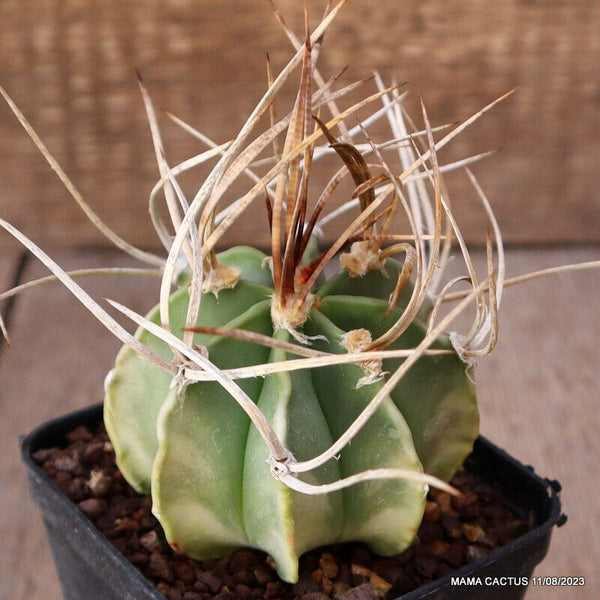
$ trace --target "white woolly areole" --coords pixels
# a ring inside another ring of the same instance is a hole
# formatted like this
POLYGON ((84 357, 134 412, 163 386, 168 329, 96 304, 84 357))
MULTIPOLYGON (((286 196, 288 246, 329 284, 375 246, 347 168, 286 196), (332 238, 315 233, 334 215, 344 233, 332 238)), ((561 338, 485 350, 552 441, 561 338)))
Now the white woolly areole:
POLYGON ((205 274, 205 278, 202 285, 202 289, 203 293, 211 292, 217 297, 220 290, 233 288, 241 280, 241 270, 235 267, 231 267, 220 264, 215 267, 205 274))
POLYGON ((340 255, 340 266, 352 277, 358 277, 363 276, 369 271, 373 270, 382 271, 384 266, 385 259, 381 258, 379 249, 373 247, 369 241, 359 241, 353 243, 349 252, 340 255))
POLYGON ((372 341, 372 337, 371 332, 366 329, 362 328, 360 329, 350 330, 343 335, 340 341, 341 345, 350 353, 362 352, 372 341))
MULTIPOLYGON (((362 328, 349 331, 343 335, 340 341, 341 345, 350 353, 357 353, 367 349, 372 341, 372 337, 371 332, 366 329, 362 328)), ((366 375, 358 380, 355 388, 359 388, 379 381, 383 378, 382 363, 382 359, 375 359, 366 361, 360 363, 360 366, 365 370, 366 375)))
MULTIPOLYGON (((283 329, 287 331, 298 341, 305 344, 311 339, 316 339, 301 333, 297 329, 303 325, 308 318, 310 311, 317 301, 317 297, 312 294, 309 294, 303 299, 292 297, 285 298, 286 302, 284 304, 279 297, 275 296, 271 305, 271 316, 273 324, 276 329, 283 329)), ((324 336, 316 336, 320 339, 324 336)))

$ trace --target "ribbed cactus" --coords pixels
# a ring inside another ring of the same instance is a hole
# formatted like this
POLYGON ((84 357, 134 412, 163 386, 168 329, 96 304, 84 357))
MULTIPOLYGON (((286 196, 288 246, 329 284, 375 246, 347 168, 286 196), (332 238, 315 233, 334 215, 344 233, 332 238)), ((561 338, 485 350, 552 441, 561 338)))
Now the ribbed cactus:
MULTIPOLYGON (((138 491, 152 494, 153 508, 174 548, 198 559, 217 557, 243 546, 263 549, 274 558, 280 576, 289 582, 297 579, 299 555, 316 546, 353 540, 365 541, 377 554, 392 555, 405 549, 415 536, 422 517, 429 483, 454 492, 446 483, 467 456, 478 433, 478 416, 470 362, 492 350, 496 337, 496 316, 504 272, 501 241, 491 209, 470 172, 469 176, 490 218, 499 257, 492 257, 493 237, 488 238, 488 275, 479 281, 445 193, 436 152, 492 105, 438 139, 423 108, 423 129, 407 125, 397 85, 388 88, 375 76, 376 91, 343 110, 337 104, 369 82, 362 81, 334 91, 335 77, 325 82, 315 66, 323 34, 343 4, 342 0, 327 14, 302 44, 280 19, 297 52, 277 77, 270 72, 268 89, 234 140, 219 146, 183 122, 176 121, 211 148, 174 167, 169 167, 152 104, 142 84, 161 176, 150 196, 151 219, 167 252, 166 259, 132 247, 102 224, 51 158, 51 164, 97 226, 121 249, 158 269, 161 280, 158 302, 146 317, 112 303, 140 327, 132 336, 36 245, 3 220, 0 224, 36 254, 97 318, 125 343, 107 379, 104 418, 123 475, 138 491), (270 253, 239 245, 217 254, 216 247, 257 199, 264 201, 271 238, 270 253), (213 159, 217 162, 192 199, 186 198, 177 176, 213 159), (275 109, 276 96, 298 66, 300 82, 293 110, 281 118, 275 109), (445 281, 444 272, 453 239, 458 240, 465 267, 464 275, 445 281), (475 305, 473 322, 465 335, 443 333, 468 305, 475 305), (334 167, 323 189, 310 187, 310 172, 329 158, 334 167), (378 143, 366 132, 378 120, 388 121, 390 138, 378 143), (244 179, 252 184, 242 196, 232 196, 232 183, 244 179), (462 280, 470 290, 450 292, 462 280), (459 302, 444 312, 446 299, 459 302), (162 193, 168 211, 158 210, 162 193), (382 106, 365 116, 376 101, 382 106)), ((2 90, 13 110, 45 155, 49 155, 21 113, 2 90)), ((467 166, 474 158, 444 165, 445 170, 467 166)))
MULTIPOLYGON (((326 544, 359 539, 384 556, 400 552, 411 542, 422 517, 425 499, 423 483, 394 479, 365 482, 330 494, 315 496, 294 491, 270 476, 267 445, 251 425, 249 417, 217 382, 200 382, 183 387, 170 386, 171 378, 125 346, 106 382, 105 421, 122 472, 138 490, 152 493, 155 512, 174 547, 198 559, 212 558, 245 546, 261 548, 274 556, 281 578, 293 582, 297 576, 297 558, 305 551, 326 544)), ((461 360, 450 354, 422 357, 339 456, 301 478, 313 484, 330 483, 371 468, 421 470, 447 480, 469 452, 479 427, 474 391, 461 360)), ((382 386, 381 381, 357 387, 366 372, 358 365, 334 365, 242 380, 240 385, 271 423, 278 436, 298 461, 307 460, 327 449, 346 430, 382 386)), ((371 272, 360 280, 340 271, 322 286, 301 332, 312 340, 311 348, 329 353, 345 352, 343 341, 348 332, 366 328, 375 339, 397 321, 402 310, 397 307, 386 316, 391 282, 395 281, 401 265, 388 258, 384 272, 371 272)), ((290 332, 274 329, 270 311, 274 290, 262 257, 252 248, 235 248, 217 258, 233 267, 239 259, 242 279, 232 288, 204 295, 198 324, 247 330, 293 342, 290 332)), ((223 370, 291 359, 294 353, 237 339, 197 334, 194 344, 206 347, 210 360, 223 370)), ((179 332, 185 323, 188 295, 184 289, 170 296, 171 328, 179 332)), ((425 324, 416 318, 390 348, 414 348, 425 336, 425 324)), ((167 357, 170 348, 142 329, 137 333, 140 341, 167 357)), ((396 371, 400 359, 389 359, 382 364, 385 371, 396 371)), ((439 337, 434 347, 451 348, 446 337, 439 337)), ((158 307, 147 318, 158 323, 158 307)))
MULTIPOLYGON (((140 323, 137 341, 174 368, 159 368, 127 343, 106 380, 105 421, 122 473, 137 490, 152 494, 153 508, 174 548, 198 559, 214 558, 244 546, 263 549, 274 558, 281 578, 295 582, 301 553, 324 544, 362 540, 379 554, 393 555, 412 542, 424 512, 427 481, 444 486, 469 453, 479 428, 474 389, 465 364, 434 322, 439 305, 430 293, 441 251, 444 214, 432 129, 426 124, 431 170, 424 169, 410 147, 395 88, 381 89, 340 115, 334 101, 355 86, 338 93, 330 92, 330 81, 311 93, 311 79, 321 80, 313 61, 313 47, 336 11, 332 12, 306 41, 270 88, 237 138, 222 153, 221 160, 190 206, 164 159, 159 133, 153 130, 165 196, 172 212, 176 199, 186 212, 175 222, 176 237, 168 243, 170 259, 185 254, 189 267, 177 277, 173 259, 165 265, 160 302, 140 323), (396 139, 390 143, 405 170, 431 176, 435 199, 431 202, 422 182, 406 184, 391 172, 373 144, 357 145, 342 118, 380 98, 396 139), (215 242, 240 216, 247 205, 259 195, 266 195, 268 223, 271 230, 271 256, 249 247, 235 247, 215 255, 215 242), (354 180, 356 198, 344 203, 354 214, 354 223, 340 231, 331 247, 322 253, 316 243, 322 211, 346 175, 354 180), (299 90, 293 111, 249 143, 245 140, 259 117, 271 106, 279 86, 298 63, 302 63, 299 90), (339 167, 315 201, 309 202, 309 176, 312 164, 323 155, 338 153, 339 167), (218 218, 215 207, 232 182, 244 172, 259 182, 218 218), (257 156, 286 130, 282 149, 276 149, 270 170, 260 177, 250 170, 257 156), (408 236, 392 235, 393 215, 403 209, 408 213, 408 236), (316 115, 324 105, 334 106, 332 119, 326 124, 316 115), (377 174, 363 154, 378 157, 377 174), (330 272, 334 255, 339 255, 337 273, 330 272), (171 294, 171 281, 187 282, 171 294)), ((143 89, 151 121, 156 121, 150 101, 143 89)))

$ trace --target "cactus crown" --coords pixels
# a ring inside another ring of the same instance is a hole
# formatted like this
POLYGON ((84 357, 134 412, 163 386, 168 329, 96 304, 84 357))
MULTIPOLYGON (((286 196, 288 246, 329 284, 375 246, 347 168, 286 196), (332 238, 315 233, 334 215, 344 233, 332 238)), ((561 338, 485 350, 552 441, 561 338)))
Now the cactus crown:
POLYGON ((423 106, 423 128, 416 128, 405 114, 399 85, 385 87, 379 75, 336 90, 337 75, 324 81, 316 65, 324 33, 344 3, 334 5, 302 43, 274 10, 296 53, 276 77, 269 66, 269 88, 234 139, 219 145, 173 116, 173 120, 209 148, 175 167, 167 163, 156 116, 149 96, 140 78, 161 177, 150 194, 150 215, 167 254, 166 259, 134 248, 111 231, 88 206, 3 89, 5 99, 86 214, 119 247, 152 267, 143 272, 161 277, 159 301, 145 318, 114 302, 110 303, 140 327, 131 335, 74 281, 81 272, 68 274, 32 242, 4 220, 0 224, 28 247, 124 344, 106 381, 105 420, 122 471, 134 488, 153 494, 154 509, 174 547, 202 560, 241 546, 261 547, 274 557, 280 576, 292 582, 297 576, 297 556, 316 545, 360 539, 382 554, 398 553, 411 542, 423 512, 425 488, 431 484, 455 493, 447 482, 469 453, 479 428, 471 371, 473 361, 491 351, 496 341, 498 308, 505 278, 501 236, 490 206, 467 166, 485 154, 441 166, 437 152, 500 100, 495 101, 458 126, 432 127, 423 106), (454 217, 442 178, 444 171, 464 169, 489 219, 487 275, 480 280, 454 217), (223 234, 242 219, 249 204, 265 201, 271 235, 270 257, 247 246, 216 252, 223 234), (177 176, 212 160, 217 162, 192 199, 182 191, 177 176), (274 111, 278 91, 300 71, 295 106, 282 118, 274 111), (318 196, 309 185, 310 173, 329 155, 340 162, 318 196), (445 267, 454 241, 458 242, 465 274, 446 280, 445 267), (464 334, 445 333, 456 317, 473 304, 474 318, 464 334), (345 109, 338 106, 352 93, 374 83, 376 90, 345 109), (376 121, 387 122, 391 133, 386 141, 373 140, 368 132, 376 121), (331 208, 342 181, 351 178, 354 192, 331 208), (232 184, 240 178, 252 182, 242 197, 228 198, 232 184), (320 239, 337 225, 333 243, 325 250, 318 249, 320 239), (164 223, 158 207, 164 198, 171 224, 164 223), (406 231, 397 231, 398 214, 405 214, 406 231), (462 282, 471 287, 466 291, 451 291, 462 282), (450 300, 456 303, 442 315, 442 309, 450 300), (350 217, 350 223, 340 227, 341 216, 350 217), (367 109, 369 115, 352 124, 367 109))

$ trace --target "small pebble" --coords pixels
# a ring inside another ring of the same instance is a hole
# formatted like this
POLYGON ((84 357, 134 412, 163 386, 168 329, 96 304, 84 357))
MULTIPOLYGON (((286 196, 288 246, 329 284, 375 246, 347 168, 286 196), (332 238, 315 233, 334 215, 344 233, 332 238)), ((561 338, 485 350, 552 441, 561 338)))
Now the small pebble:
POLYGON ((445 532, 447 536, 453 539, 457 539, 461 536, 463 531, 462 527, 462 523, 460 522, 459 518, 451 514, 443 514, 441 517, 441 522, 445 532))
POLYGON ((427 501, 424 516, 424 520, 431 522, 437 522, 440 518, 442 512, 440 507, 438 503, 434 501, 427 501))
POLYGON ((94 519, 100 516, 107 508, 107 504, 105 500, 97 498, 89 498, 82 501, 78 504, 79 509, 90 518, 94 519))
POLYGON ((86 446, 82 456, 82 462, 87 465, 90 465, 98 463, 102 460, 104 453, 104 442, 96 442, 86 446))
POLYGON ((471 525, 467 523, 465 523, 462 525, 465 538, 470 542, 476 542, 482 539, 486 534, 484 530, 479 526, 475 525, 471 525))
POLYGON ((154 531, 150 531, 141 536, 139 540, 141 544, 144 548, 150 552, 159 551, 161 548, 161 543, 157 533, 154 531))
POLYGON ((183 595, 183 600, 203 600, 203 596, 201 593, 194 591, 185 591, 183 595))
POLYGON ((66 434, 66 438, 68 442, 72 443, 77 442, 86 442, 92 439, 93 435, 85 426, 79 426, 72 431, 66 434))
POLYGON ((473 544, 468 546, 466 554, 470 562, 471 561, 476 560, 483 557, 487 555, 487 551, 485 548, 473 544))
POLYGON ((254 569, 254 574, 257 581, 261 584, 266 584, 269 582, 273 581, 273 576, 272 572, 262 567, 254 569))
POLYGON ((80 462, 77 456, 70 454, 59 456, 54 460, 54 465, 57 470, 61 471, 65 471, 71 474, 75 474, 79 470, 80 462))
POLYGON ((349 590, 340 596, 339 595, 338 600, 374 600, 376 597, 371 588, 370 584, 366 583, 354 588, 349 590))
POLYGON ((170 583, 174 582, 174 576, 173 572, 170 568, 166 559, 162 554, 157 551, 151 553, 149 563, 149 570, 153 577, 164 581, 170 583))
POLYGON ((185 584, 192 585, 196 578, 195 575, 195 567, 187 561, 176 564, 173 568, 176 578, 180 580, 185 584))
POLYGON ((322 571, 324 576, 330 579, 334 578, 338 575, 339 569, 334 557, 331 553, 323 553, 319 560, 319 565, 322 571))
POLYGON ((218 592, 221 588, 223 584, 222 579, 215 576, 212 572, 208 571, 199 571, 199 569, 196 569, 196 579, 200 582, 206 585, 210 591, 214 593, 218 592))
POLYGON ((447 492, 437 491, 435 498, 442 511, 445 513, 449 513, 451 510, 451 502, 452 498, 447 492))
POLYGON ((73 432, 71 445, 64 449, 50 449, 36 452, 36 459, 60 489, 66 493, 124 555, 152 581, 167 600, 338 600, 382 600, 386 597, 402 595, 431 580, 445 575, 471 561, 480 558, 528 528, 528 521, 512 515, 493 487, 476 480, 463 469, 451 482, 463 493, 458 499, 432 489, 426 505, 424 517, 414 544, 398 556, 385 558, 374 556, 364 544, 335 546, 307 553, 301 560, 299 582, 292 586, 280 581, 273 569, 274 561, 259 550, 241 549, 229 556, 197 563, 171 551, 151 511, 152 502, 150 496, 139 496, 130 488, 114 465, 114 455, 105 433, 93 436, 84 427, 73 432))

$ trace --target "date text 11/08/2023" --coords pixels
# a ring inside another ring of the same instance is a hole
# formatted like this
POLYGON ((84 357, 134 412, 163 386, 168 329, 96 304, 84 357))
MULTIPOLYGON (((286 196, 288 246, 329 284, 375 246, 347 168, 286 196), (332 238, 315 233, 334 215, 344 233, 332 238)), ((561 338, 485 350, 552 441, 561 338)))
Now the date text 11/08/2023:
POLYGON ((519 586, 585 586, 585 577, 554 576, 540 576, 528 577, 524 576, 516 577, 512 576, 500 577, 482 577, 475 576, 471 577, 451 577, 451 584, 454 586, 486 586, 490 587, 519 586))

